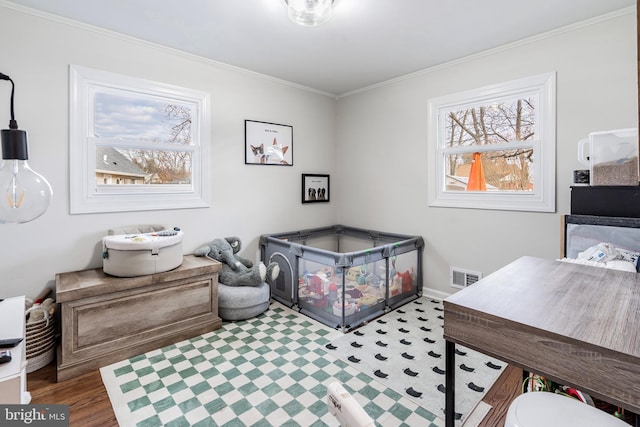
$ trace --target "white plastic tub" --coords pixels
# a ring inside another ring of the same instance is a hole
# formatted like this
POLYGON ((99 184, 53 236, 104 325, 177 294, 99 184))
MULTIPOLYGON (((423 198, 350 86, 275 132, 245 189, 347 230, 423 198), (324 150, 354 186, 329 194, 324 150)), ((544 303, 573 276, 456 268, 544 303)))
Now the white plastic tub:
POLYGON ((107 274, 119 277, 132 277, 159 273, 171 270, 180 266, 183 260, 183 252, 182 248, 183 232, 174 230, 167 230, 158 232, 107 236, 103 238, 103 271, 107 274))

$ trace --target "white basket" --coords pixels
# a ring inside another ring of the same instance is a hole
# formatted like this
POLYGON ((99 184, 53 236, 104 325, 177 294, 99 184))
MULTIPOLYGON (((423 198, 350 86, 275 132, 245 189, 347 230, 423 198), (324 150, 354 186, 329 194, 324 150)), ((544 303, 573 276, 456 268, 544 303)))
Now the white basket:
POLYGON ((26 353, 27 365, 26 372, 30 373, 47 365, 53 360, 55 353, 56 336, 54 319, 50 317, 47 311, 38 305, 35 305, 26 312, 31 314, 35 311, 42 311, 44 314, 44 318, 40 320, 26 324, 26 353))
POLYGON ((26 372, 29 373, 33 372, 47 365, 53 361, 55 353, 55 345, 50 350, 40 355, 27 360, 26 372))

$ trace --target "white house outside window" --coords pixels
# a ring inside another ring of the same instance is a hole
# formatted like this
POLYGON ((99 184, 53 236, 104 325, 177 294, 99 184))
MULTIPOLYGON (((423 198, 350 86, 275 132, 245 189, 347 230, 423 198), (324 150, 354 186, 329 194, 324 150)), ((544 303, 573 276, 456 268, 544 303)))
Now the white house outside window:
POLYGON ((428 135, 429 171, 428 198, 430 206, 551 212, 555 211, 555 73, 550 73, 445 96, 429 100, 428 135))
POLYGON ((207 167, 210 139, 210 96, 202 92, 72 65, 70 71, 71 134, 70 149, 71 197, 71 213, 105 212, 205 207, 209 205, 209 176, 207 167))

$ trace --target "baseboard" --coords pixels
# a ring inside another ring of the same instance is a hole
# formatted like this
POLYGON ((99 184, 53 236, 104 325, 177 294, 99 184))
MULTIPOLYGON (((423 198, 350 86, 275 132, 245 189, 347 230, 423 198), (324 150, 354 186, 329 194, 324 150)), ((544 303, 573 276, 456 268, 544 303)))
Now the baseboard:
POLYGON ((447 293, 443 292, 430 288, 424 288, 423 286, 422 292, 423 296, 425 296, 440 300, 444 300, 454 293, 447 293))

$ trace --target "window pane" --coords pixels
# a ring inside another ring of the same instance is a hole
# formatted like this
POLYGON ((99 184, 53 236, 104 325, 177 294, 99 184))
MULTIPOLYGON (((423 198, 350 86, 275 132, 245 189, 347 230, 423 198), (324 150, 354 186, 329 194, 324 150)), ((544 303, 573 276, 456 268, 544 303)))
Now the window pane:
POLYGON ((445 191, 477 191, 508 192, 529 192, 534 190, 532 172, 533 166, 534 152, 533 148, 513 150, 499 150, 480 153, 449 154, 444 156, 446 176, 445 181, 445 191), (484 181, 484 190, 474 184, 476 180, 484 181), (474 157, 481 162, 474 165, 474 157))
POLYGON ((94 117, 93 130, 94 136, 101 138, 111 138, 134 142, 152 142, 191 145, 191 127, 193 111, 193 107, 189 105, 138 94, 134 97, 102 92, 96 92, 94 96, 94 117))
POLYGON ((96 165, 95 172, 97 185, 128 184, 132 185, 149 184, 171 184, 192 185, 192 152, 188 151, 154 150, 133 149, 120 147, 116 148, 108 146, 96 146, 96 165))
POLYGON ((524 98, 514 98, 491 102, 456 111, 447 111, 444 118, 445 124, 443 145, 448 148, 452 147, 495 144, 517 141, 524 141, 532 139, 535 135, 536 108, 537 100, 535 96, 524 98))

